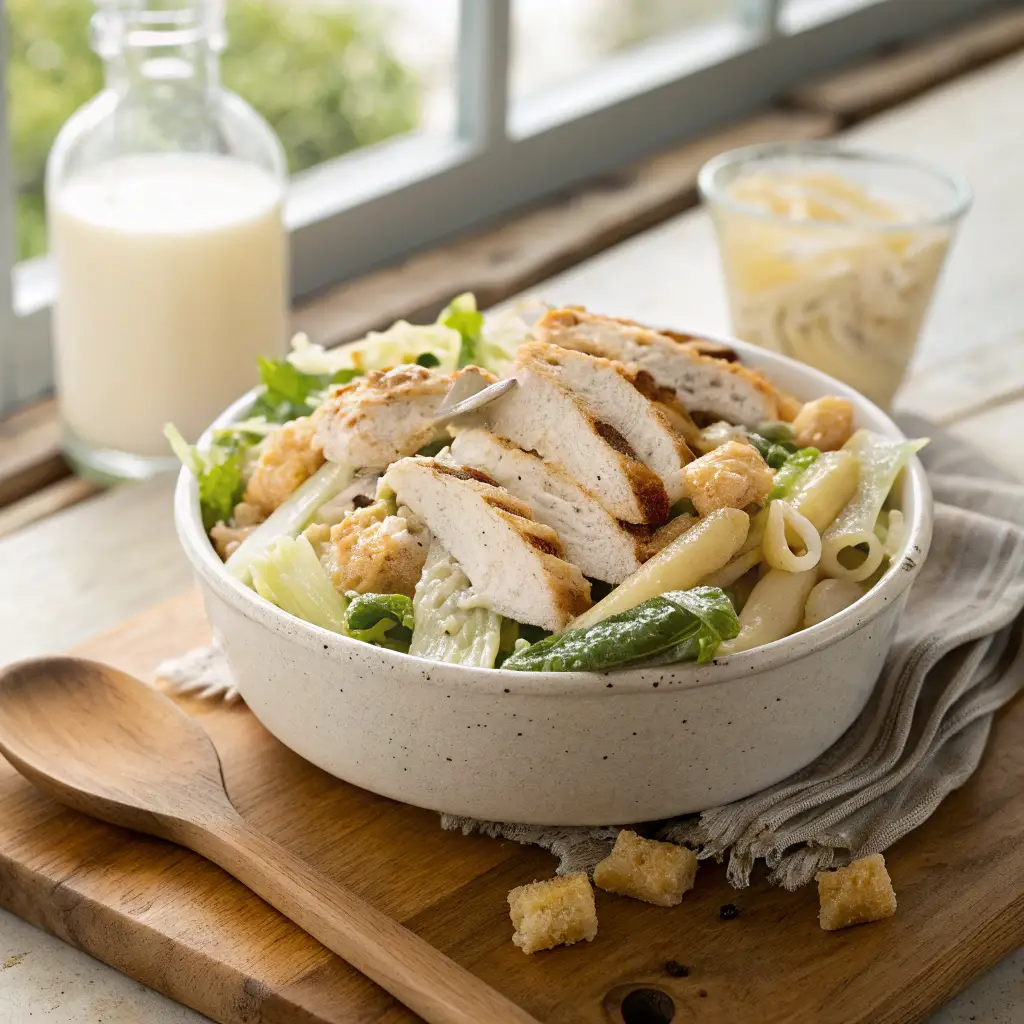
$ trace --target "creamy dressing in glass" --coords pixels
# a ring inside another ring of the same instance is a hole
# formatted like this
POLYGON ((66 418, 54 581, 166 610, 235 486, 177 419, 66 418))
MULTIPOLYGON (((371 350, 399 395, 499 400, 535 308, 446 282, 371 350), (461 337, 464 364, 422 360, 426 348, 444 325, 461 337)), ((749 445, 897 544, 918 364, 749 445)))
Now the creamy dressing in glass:
POLYGON ((283 185, 269 173, 234 158, 205 154, 171 153, 120 157, 70 178, 50 200, 50 238, 61 281, 56 316, 56 370, 64 422, 75 436, 93 446, 160 458, 168 454, 162 426, 172 420, 192 442, 218 412, 256 382, 257 356, 282 354, 287 334, 287 240, 282 223, 283 185))

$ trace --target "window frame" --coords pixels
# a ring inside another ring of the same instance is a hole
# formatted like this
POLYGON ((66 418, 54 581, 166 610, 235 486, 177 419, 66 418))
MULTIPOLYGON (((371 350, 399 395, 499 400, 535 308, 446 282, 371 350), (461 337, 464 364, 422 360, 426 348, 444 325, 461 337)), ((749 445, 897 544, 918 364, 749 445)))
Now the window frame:
MULTIPOLYGON (((742 19, 660 39, 606 59, 598 68, 532 97, 509 104, 512 0, 460 0, 456 130, 450 138, 409 135, 343 156, 294 177, 285 210, 293 258, 292 294, 296 299, 359 276, 551 195, 766 106, 796 85, 880 46, 931 33, 962 18, 1000 8, 1000 0, 825 0, 744 0, 742 19), (826 21, 813 16, 822 9, 834 12, 826 21), (793 23, 807 27, 784 32, 793 23)), ((49 310, 56 293, 56 278, 48 256, 14 265, 14 197, 5 104, 0 108, 0 415, 53 390, 49 310)), ((5 17, 0 24, 0 82, 4 81, 8 34, 5 17)))

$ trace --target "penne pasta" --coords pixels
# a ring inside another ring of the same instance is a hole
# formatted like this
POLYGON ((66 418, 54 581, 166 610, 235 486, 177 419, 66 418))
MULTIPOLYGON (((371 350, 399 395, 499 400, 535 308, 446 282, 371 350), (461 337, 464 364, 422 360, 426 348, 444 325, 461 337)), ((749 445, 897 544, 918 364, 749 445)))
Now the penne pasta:
POLYGON ((815 568, 819 563, 821 555, 821 537, 809 519, 799 513, 787 501, 777 500, 769 504, 767 524, 762 544, 765 560, 771 568, 791 572, 800 572, 815 568), (789 533, 793 533, 804 549, 804 554, 798 555, 790 547, 789 533))
POLYGON ((651 598, 669 591, 690 589, 711 573, 728 563, 739 550, 747 535, 750 520, 746 513, 733 508, 722 508, 707 515, 637 570, 606 597, 574 620, 567 628, 582 628, 634 607, 651 598))
POLYGON ((740 631, 734 639, 721 643, 717 653, 718 657, 741 652, 781 639, 802 627, 807 599, 817 580, 817 570, 813 569, 795 573, 772 569, 754 587, 739 617, 740 631))
MULTIPOLYGON (((800 478, 788 499, 791 506, 809 521, 820 534, 826 529, 856 492, 858 477, 858 461, 852 453, 840 451, 823 453, 813 462, 800 478)), ((720 578, 728 580, 725 584, 707 581, 707 585, 728 585, 763 559, 763 539, 769 516, 769 507, 764 507, 752 519, 747 538, 733 564, 724 567, 720 578)), ((796 542, 797 538, 793 533, 792 540, 796 542)))
POLYGON ((859 461, 854 453, 841 450, 823 453, 809 468, 800 480, 789 498, 790 503, 797 512, 808 519, 820 534, 827 529, 853 497, 858 487, 859 473, 859 461))
POLYGON ((864 594, 864 589, 858 584, 849 581, 828 578, 820 581, 812 589, 805 604, 803 624, 804 628, 808 628, 829 618, 851 605, 864 594))
POLYGON ((903 514, 899 509, 892 509, 886 515, 886 521, 884 525, 884 533, 880 533, 877 525, 876 532, 882 542, 885 556, 892 559, 901 549, 905 532, 905 522, 903 514))
POLYGON ((702 579, 700 585, 724 588, 729 587, 762 561, 763 555, 762 548, 758 546, 737 556, 721 568, 702 579))
POLYGON ((884 547, 875 530, 882 507, 899 473, 913 455, 925 442, 919 441, 895 442, 866 430, 860 430, 848 441, 843 450, 855 456, 859 467, 858 486, 852 498, 822 537, 822 570, 827 576, 858 582, 865 580, 877 571, 885 556, 884 547), (867 550, 860 559, 861 552, 852 550, 861 547, 867 550))

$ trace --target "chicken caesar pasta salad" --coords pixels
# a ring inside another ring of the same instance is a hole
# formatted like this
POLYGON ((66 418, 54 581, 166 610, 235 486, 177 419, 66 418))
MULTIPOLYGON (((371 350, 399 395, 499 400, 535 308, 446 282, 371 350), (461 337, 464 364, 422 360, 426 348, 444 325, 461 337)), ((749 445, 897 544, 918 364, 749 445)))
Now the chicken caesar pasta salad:
POLYGON ((359 641, 441 662, 522 671, 606 670, 692 661, 700 663, 760 646, 819 623, 858 600, 880 577, 902 546, 904 519, 889 497, 903 468, 925 441, 899 442, 859 428, 850 401, 829 395, 803 404, 742 363, 727 345, 572 308, 546 308, 538 318, 511 311, 484 320, 471 294, 453 300, 434 325, 399 324, 349 345, 327 351, 299 336, 286 359, 260 361, 262 387, 244 419, 213 431, 209 444, 193 448, 170 426, 171 446, 196 478, 203 523, 228 572, 287 613, 359 641), (514 378, 515 385, 477 411, 446 421, 445 406, 502 378, 514 378))

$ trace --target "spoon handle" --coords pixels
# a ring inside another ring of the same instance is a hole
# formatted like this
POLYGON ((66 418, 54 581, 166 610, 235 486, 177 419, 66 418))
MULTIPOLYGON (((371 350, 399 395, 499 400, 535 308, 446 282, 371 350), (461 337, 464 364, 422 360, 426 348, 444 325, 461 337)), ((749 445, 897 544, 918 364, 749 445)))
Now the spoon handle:
POLYGON ((187 845, 212 860, 288 918, 431 1024, 538 1024, 536 1019, 406 928, 322 874, 238 817, 231 817, 187 838, 187 845))

